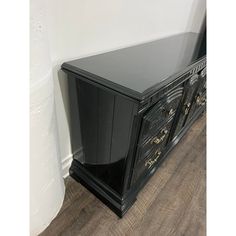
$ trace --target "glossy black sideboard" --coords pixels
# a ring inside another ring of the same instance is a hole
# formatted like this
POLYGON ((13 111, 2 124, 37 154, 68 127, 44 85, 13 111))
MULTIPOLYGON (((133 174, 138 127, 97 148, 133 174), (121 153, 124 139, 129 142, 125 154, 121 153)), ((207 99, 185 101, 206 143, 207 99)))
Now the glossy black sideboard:
POLYGON ((154 173, 171 150, 178 142, 195 120, 206 110, 206 56, 198 58, 198 52, 197 35, 189 34, 184 34, 153 42, 66 63, 62 64, 62 69, 67 73, 70 101, 70 128, 73 156, 73 160, 70 170, 70 175, 85 186, 115 212, 121 218, 133 204, 140 190, 154 173), (143 59, 136 59, 140 56, 159 61, 159 63, 143 59), (172 51, 174 47, 173 42, 176 42, 176 54, 172 51), (174 58, 167 60, 172 52, 174 58), (186 44, 184 52, 180 50, 186 44), (115 69, 110 67, 118 65, 115 69), (159 65, 162 60, 164 65, 159 65), (137 69, 139 73, 132 71, 137 69), (145 84, 145 73, 147 82, 145 84), (164 64, 169 61, 169 65, 164 64), (162 47, 166 44, 166 48, 162 47), (121 80, 119 76, 123 76, 121 80))

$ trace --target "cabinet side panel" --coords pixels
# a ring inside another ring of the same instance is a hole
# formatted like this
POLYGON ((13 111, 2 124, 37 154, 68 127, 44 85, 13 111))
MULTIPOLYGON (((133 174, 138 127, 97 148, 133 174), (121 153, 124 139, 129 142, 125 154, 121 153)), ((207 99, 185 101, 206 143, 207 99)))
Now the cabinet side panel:
POLYGON ((69 121, 70 136, 71 142, 72 154, 75 154, 75 152, 80 159, 81 159, 84 157, 81 155, 82 151, 81 132, 79 118, 79 113, 77 89, 76 84, 76 80, 74 77, 70 76, 68 76, 68 82, 69 98, 70 102, 68 103, 70 104, 69 121))
POLYGON ((96 163, 97 159, 98 133, 98 89, 95 87, 83 82, 76 80, 77 84, 78 98, 79 114, 80 120, 77 122, 80 122, 82 141, 83 150, 84 154, 84 161, 87 163, 96 163))
MULTIPOLYGON (((83 155, 74 156, 74 158, 82 164, 90 174, 105 184, 118 193, 122 193, 125 169, 127 162, 130 145, 130 140, 134 117, 134 108, 137 108, 137 103, 110 90, 104 89, 78 79, 72 85, 77 84, 73 87, 74 94, 73 99, 77 99, 77 103, 72 103, 78 107, 79 118, 73 122, 72 129, 74 133, 78 132, 77 127, 80 127, 81 133, 81 143, 83 151, 83 155)), ((77 109, 72 107, 72 113, 77 109)), ((77 139, 71 142, 76 143, 77 139)), ((72 138, 76 138, 75 134, 72 138)))
POLYGON ((108 92, 82 81, 78 81, 78 100, 80 115, 80 122, 82 134, 82 143, 84 151, 85 157, 85 163, 88 164, 100 165, 109 164, 110 162, 111 150, 110 152, 111 144, 111 137, 113 128, 114 114, 114 95, 108 92))
POLYGON ((114 112, 114 95, 111 94, 106 91, 99 89, 98 90, 98 110, 97 123, 98 127, 97 140, 98 145, 97 146, 97 154, 96 152, 97 158, 96 163, 99 164, 109 164, 110 162, 111 151, 110 150, 111 144, 111 140, 114 112))
POLYGON ((133 111, 134 103, 122 97, 118 96, 115 97, 114 116, 113 127, 111 149, 111 162, 115 162, 126 158, 128 154, 130 141, 130 137, 133 119, 133 111))

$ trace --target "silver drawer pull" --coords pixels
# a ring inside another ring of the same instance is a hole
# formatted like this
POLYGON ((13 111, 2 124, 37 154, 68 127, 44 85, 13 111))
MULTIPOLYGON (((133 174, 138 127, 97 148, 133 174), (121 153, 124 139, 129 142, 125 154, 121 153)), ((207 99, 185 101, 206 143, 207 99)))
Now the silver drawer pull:
POLYGON ((188 114, 191 106, 191 103, 187 103, 185 106, 184 113, 186 116, 188 114))
POLYGON ((205 105, 206 101, 206 98, 202 97, 203 96, 198 95, 196 99, 196 101, 197 105, 201 106, 205 105))
POLYGON ((162 142, 165 138, 168 132, 168 131, 166 128, 162 130, 161 133, 164 134, 160 137, 157 137, 157 136, 150 140, 152 141, 149 143, 154 144, 158 144, 162 142))
POLYGON ((168 113, 169 116, 173 115, 175 112, 176 111, 172 108, 171 108, 168 113))
POLYGON ((163 107, 162 110, 164 112, 165 116, 170 116, 174 114, 175 113, 175 109, 172 108, 169 110, 163 107))
POLYGON ((156 151, 155 154, 155 156, 153 160, 152 158, 148 159, 145 163, 145 166, 148 166, 148 169, 152 167, 157 161, 159 158, 161 154, 161 152, 160 151, 156 151))

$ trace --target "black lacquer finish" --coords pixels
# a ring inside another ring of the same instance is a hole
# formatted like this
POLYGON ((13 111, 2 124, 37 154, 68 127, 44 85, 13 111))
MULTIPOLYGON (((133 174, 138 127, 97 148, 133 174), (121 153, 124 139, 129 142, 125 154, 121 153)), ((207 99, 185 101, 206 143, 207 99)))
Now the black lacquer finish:
POLYGON ((62 68, 68 75, 69 92, 70 100, 71 134, 72 149, 74 158, 70 170, 70 175, 80 182, 104 202, 121 218, 134 202, 139 191, 194 121, 205 110, 206 98, 206 59, 199 43, 199 35, 192 33, 187 33, 139 45, 69 62, 63 64, 62 68))

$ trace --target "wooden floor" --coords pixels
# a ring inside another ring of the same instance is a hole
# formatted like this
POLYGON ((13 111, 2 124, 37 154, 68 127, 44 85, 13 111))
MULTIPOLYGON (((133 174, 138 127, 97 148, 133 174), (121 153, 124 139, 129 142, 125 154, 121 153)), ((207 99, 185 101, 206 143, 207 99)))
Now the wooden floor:
POLYGON ((149 235, 160 236, 174 235, 179 236, 206 236, 206 161, 206 120, 204 115, 194 123, 192 127, 170 154, 139 194, 137 200, 133 206, 121 220, 102 203, 81 185, 69 177, 66 180, 66 193, 64 203, 60 212, 50 225, 40 236, 55 236, 59 235, 68 236, 74 236, 81 235, 85 236, 97 235, 102 236, 111 235, 124 236, 122 235, 147 236, 149 235))

